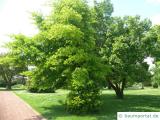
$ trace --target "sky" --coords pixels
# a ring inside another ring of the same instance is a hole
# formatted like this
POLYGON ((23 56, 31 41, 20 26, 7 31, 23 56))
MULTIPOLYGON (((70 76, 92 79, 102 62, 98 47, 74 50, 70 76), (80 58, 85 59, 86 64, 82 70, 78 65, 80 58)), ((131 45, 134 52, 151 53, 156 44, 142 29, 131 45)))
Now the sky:
MULTIPOLYGON (((38 31, 33 23, 33 21, 31 19, 31 15, 30 13, 34 11, 38 11, 41 12, 46 15, 49 14, 50 10, 51 10, 50 7, 48 7, 49 0, 0 0, 0 46, 0 53, 2 52, 6 52, 6 49, 3 48, 3 45, 9 41, 11 41, 11 40, 8 36, 8 35, 13 34, 22 33, 26 35, 31 36, 37 33, 38 33, 38 31)), ((113 16, 135 15, 139 15, 143 18, 150 18, 154 25, 155 24, 160 24, 160 0, 111 0, 114 6, 114 9, 113 16)))
POLYGON ((34 23, 31 18, 31 12, 36 11, 41 12, 46 15, 49 14, 50 10, 50 9, 47 4, 48 4, 48 0, 0 0, 0 53, 5 52, 6 52, 6 49, 3 48, 4 44, 12 40, 10 39, 9 35, 12 34, 16 34, 21 33, 29 36, 33 36, 34 34, 38 33, 38 29, 36 27, 33 23, 34 23))
POLYGON ((111 0, 114 6, 114 11, 113 15, 116 16, 133 15, 133 16, 135 15, 139 15, 143 18, 149 18, 153 23, 154 24, 160 24, 160 0, 111 0))

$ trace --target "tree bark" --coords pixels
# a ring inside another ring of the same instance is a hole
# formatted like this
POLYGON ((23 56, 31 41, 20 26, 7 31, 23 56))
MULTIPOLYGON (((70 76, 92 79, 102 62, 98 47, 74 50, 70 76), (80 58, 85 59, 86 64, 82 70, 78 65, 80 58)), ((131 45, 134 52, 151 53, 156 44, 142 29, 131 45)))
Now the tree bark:
POLYGON ((2 74, 1 74, 3 78, 5 81, 6 85, 6 89, 10 90, 11 88, 11 82, 9 80, 7 74, 6 76, 6 72, 2 66, 1 68, 2 74), (10 83, 9 84, 9 82, 10 82, 10 83))
POLYGON ((144 85, 142 81, 141 85, 142 83, 141 89, 144 89, 144 85))
POLYGON ((8 80, 7 83, 6 88, 7 90, 11 90, 12 88, 12 84, 11 80, 8 80))
POLYGON ((119 99, 123 99, 124 97, 124 95, 123 90, 119 89, 118 89, 115 90, 116 94, 116 97, 119 99))
POLYGON ((108 80, 109 83, 114 90, 116 94, 116 97, 119 99, 123 99, 124 97, 124 92, 123 92, 125 85, 126 81, 124 80, 126 79, 122 80, 122 85, 121 86, 116 83, 115 82, 115 86, 114 83, 111 82, 111 80, 108 80))
POLYGON ((4 78, 6 82, 6 88, 7 90, 11 90, 12 82, 11 78, 9 78, 4 72, 4 78))
POLYGON ((11 90, 11 88, 12 90, 11 85, 7 84, 6 88, 7 90, 11 90))
POLYGON ((111 90, 112 86, 111 88, 111 85, 109 81, 107 85, 109 90, 111 90))

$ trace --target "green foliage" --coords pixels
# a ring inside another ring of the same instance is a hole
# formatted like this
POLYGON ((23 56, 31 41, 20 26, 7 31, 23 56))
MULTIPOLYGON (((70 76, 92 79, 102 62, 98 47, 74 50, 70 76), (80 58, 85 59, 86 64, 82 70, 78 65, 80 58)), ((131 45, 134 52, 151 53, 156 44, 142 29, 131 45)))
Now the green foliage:
POLYGON ((6 87, 6 83, 4 79, 3 81, 3 79, 0 75, 0 87, 6 87))
POLYGON ((88 69, 82 68, 76 68, 74 72, 72 74, 72 81, 71 91, 68 96, 67 102, 67 110, 74 113, 81 113, 92 112, 96 112, 98 111, 101 104, 100 97, 100 95, 99 86, 94 83, 94 81, 89 79, 89 74, 87 70, 88 69))
POLYGON ((45 30, 44 22, 46 22, 44 20, 46 19, 44 17, 41 13, 35 12, 32 13, 32 18, 35 22, 35 23, 40 30, 45 30))
MULTIPOLYGON (((68 111, 77 113, 81 113, 96 111, 99 109, 100 101, 100 93, 101 81, 104 80, 106 74, 108 70, 108 65, 103 65, 101 59, 97 54, 95 33, 99 31, 94 30, 93 24, 93 20, 97 20, 93 16, 93 12, 90 7, 85 0, 55 0, 52 13, 48 16, 44 17, 44 16, 38 13, 33 13, 32 15, 35 22, 39 29, 39 33, 32 38, 22 35, 13 35, 14 40, 9 46, 17 61, 22 64, 22 63, 28 66, 34 66, 37 68, 35 70, 27 72, 25 74, 29 79, 27 85, 29 90, 33 92, 43 92, 54 91, 59 88, 66 86, 72 90, 69 95, 66 103, 68 111), (80 102, 76 102, 77 99, 80 102)), ((108 3, 110 8, 111 6, 108 1, 103 3, 107 6, 108 3)), ((104 6, 102 11, 106 12, 108 9, 104 6)), ((110 15, 110 11, 105 15, 108 19, 107 14, 110 15)))
POLYGON ((157 61, 156 66, 153 70, 152 73, 153 71, 152 81, 152 85, 154 88, 158 88, 158 86, 160 83, 160 62, 158 62, 157 61))
POLYGON ((49 66, 56 70, 60 76, 57 78, 65 77, 68 82, 70 83, 70 87, 71 91, 68 96, 66 101, 67 109, 69 112, 79 113, 83 113, 97 111, 100 105, 100 82, 98 85, 96 82, 97 80, 101 80, 101 75, 103 78, 102 69, 99 69, 99 72, 95 72, 98 68, 102 67, 100 59, 96 55, 94 51, 95 49, 95 42, 93 29, 90 23, 91 19, 90 16, 91 14, 87 5, 84 1, 80 0, 73 1, 69 0, 65 1, 66 0, 61 0, 57 4, 54 15, 55 15, 55 22, 56 24, 51 27, 51 33, 52 38, 55 42, 55 43, 59 45, 55 51, 55 53, 49 58, 47 62, 47 66, 49 66), (64 10, 69 12, 64 12, 64 10))
POLYGON ((158 25, 156 25, 152 27, 147 33, 144 40, 143 39, 144 45, 147 45, 143 47, 144 49, 147 53, 147 55, 152 57, 156 60, 154 61, 157 62, 160 60, 159 51, 160 53, 160 26, 158 25))
POLYGON ((143 43, 144 41, 144 45, 147 44, 147 46, 144 46, 144 50, 147 52, 148 56, 152 56, 150 57, 154 58, 154 62, 156 66, 155 67, 152 72, 152 69, 151 71, 153 74, 151 80, 152 80, 152 84, 154 87, 158 87, 158 86, 160 83, 160 73, 159 75, 160 69, 160 64, 159 62, 160 58, 159 54, 160 50, 160 26, 158 25, 156 25, 152 27, 147 33, 145 37, 143 43))
POLYGON ((150 82, 151 84, 151 76, 152 76, 150 72, 149 71, 149 67, 147 63, 146 62, 142 62, 144 63, 138 64, 134 67, 137 67, 132 70, 135 70, 131 72, 134 74, 131 74, 132 80, 134 82, 142 82, 142 83, 146 82, 150 82))
POLYGON ((94 28, 95 32, 96 46, 98 50, 99 51, 104 44, 106 37, 106 33, 108 30, 109 26, 111 23, 111 15, 113 11, 113 6, 110 1, 111 0, 104 0, 101 2, 94 0, 94 6, 92 10, 92 14, 93 18, 92 20, 92 24, 94 28))
POLYGON ((47 92, 45 93, 55 92, 55 85, 53 83, 54 74, 50 74, 51 72, 45 69, 41 69, 37 68, 32 71, 29 71, 22 73, 27 76, 28 76, 27 85, 27 89, 31 92, 35 92, 42 93, 47 92))
POLYGON ((140 74, 143 70, 143 73, 147 74, 148 67, 144 67, 143 62, 149 51, 144 51, 144 46, 148 46, 148 44, 145 44, 144 40, 146 33, 150 30, 151 24, 149 20, 141 20, 139 16, 132 17, 128 16, 122 18, 116 17, 115 16, 112 20, 112 24, 110 25, 106 34, 106 39, 103 49, 102 47, 102 52, 104 61, 111 66, 112 71, 108 74, 108 78, 113 85, 111 86, 116 90, 121 90, 118 92, 122 92, 127 81, 128 82, 136 81, 139 79, 144 81, 145 78, 139 78, 142 77, 140 74))
POLYGON ((156 83, 153 83, 153 88, 158 88, 158 83, 154 82, 156 83))
POLYGON ((11 89, 11 87, 14 83, 13 80, 13 76, 18 75, 18 74, 26 69, 26 67, 22 65, 16 65, 15 62, 16 64, 14 57, 13 58, 11 53, 7 53, 9 54, 0 55, 0 75, 5 82, 4 82, 5 84, 7 89, 11 89))

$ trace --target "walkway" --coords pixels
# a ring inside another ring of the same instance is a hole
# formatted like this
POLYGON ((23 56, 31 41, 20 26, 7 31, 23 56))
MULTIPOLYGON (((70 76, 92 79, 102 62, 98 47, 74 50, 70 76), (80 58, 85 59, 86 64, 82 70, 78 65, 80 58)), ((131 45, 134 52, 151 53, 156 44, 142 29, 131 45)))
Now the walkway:
POLYGON ((0 120, 46 120, 44 119, 35 111, 26 103, 14 94, 13 92, 9 91, 0 91, 0 120))

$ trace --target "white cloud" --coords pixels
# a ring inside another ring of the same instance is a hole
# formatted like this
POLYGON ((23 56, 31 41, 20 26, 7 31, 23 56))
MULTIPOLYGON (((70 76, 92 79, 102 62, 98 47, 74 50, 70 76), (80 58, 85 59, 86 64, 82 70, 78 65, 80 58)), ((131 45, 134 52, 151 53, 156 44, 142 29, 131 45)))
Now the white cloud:
POLYGON ((156 25, 160 25, 160 14, 156 14, 158 15, 155 15, 150 18, 153 24, 156 25))
MULTIPOLYGON (((8 35, 11 34, 23 33, 23 34, 31 36, 37 33, 38 31, 35 25, 33 25, 33 21, 31 20, 31 16, 30 12, 37 11, 39 11, 45 14, 49 13, 50 12, 50 8, 45 4, 49 1, 47 0, 7 0, 4 2, 6 2, 3 8, 0 12, 0 46, 9 41, 10 41, 10 37, 9 39, 8 35)), ((0 52, 5 50, 0 49, 0 52)))

